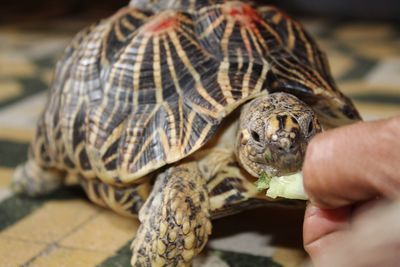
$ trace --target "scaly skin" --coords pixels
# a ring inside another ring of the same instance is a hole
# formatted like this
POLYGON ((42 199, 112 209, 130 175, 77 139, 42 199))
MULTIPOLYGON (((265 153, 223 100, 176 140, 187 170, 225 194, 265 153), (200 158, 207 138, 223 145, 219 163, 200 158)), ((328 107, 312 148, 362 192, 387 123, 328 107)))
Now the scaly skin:
POLYGON ((187 163, 172 168, 157 177, 153 190, 146 203, 140 212, 139 218, 142 223, 132 244, 131 248, 133 253, 131 265, 144 267, 159 266, 190 266, 193 257, 199 253, 207 243, 208 237, 211 233, 210 213, 209 208, 210 204, 206 185, 206 181, 199 171, 196 163, 187 163))
POLYGON ((253 176, 258 177, 263 171, 269 176, 280 176, 295 172, 301 168, 307 144, 315 134, 321 131, 321 127, 312 109, 293 95, 282 93, 276 93, 268 95, 261 96, 248 104, 242 109, 238 134, 237 133, 236 153, 239 163, 253 176))

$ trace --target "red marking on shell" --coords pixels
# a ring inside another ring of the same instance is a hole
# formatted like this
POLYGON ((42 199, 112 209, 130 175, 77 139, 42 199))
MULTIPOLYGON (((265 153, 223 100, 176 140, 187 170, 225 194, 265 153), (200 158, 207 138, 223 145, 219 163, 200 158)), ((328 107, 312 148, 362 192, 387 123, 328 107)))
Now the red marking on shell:
POLYGON ((176 26, 178 23, 177 14, 173 13, 163 13, 165 14, 160 14, 146 25, 145 28, 147 32, 156 33, 164 32, 165 31, 176 26))
POLYGON ((232 18, 237 21, 238 21, 247 26, 253 26, 254 22, 258 22, 262 21, 262 19, 258 12, 249 5, 244 3, 238 2, 228 2, 223 8, 224 12, 227 16, 232 18))
POLYGON ((155 25, 151 25, 153 26, 149 29, 154 32, 158 32, 166 30, 172 27, 176 24, 177 21, 176 18, 168 18, 163 21, 162 21, 155 25))

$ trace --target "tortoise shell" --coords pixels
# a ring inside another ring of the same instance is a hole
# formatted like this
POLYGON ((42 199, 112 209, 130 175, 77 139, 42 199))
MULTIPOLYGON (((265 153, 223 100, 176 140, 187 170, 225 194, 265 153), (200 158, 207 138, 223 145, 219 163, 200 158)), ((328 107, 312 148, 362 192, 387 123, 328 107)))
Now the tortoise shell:
POLYGON ((156 7, 156 12, 139 5, 135 7, 133 0, 131 6, 122 9, 113 16, 86 29, 77 35, 58 64, 47 107, 40 122, 45 130, 37 132, 35 149, 31 153, 42 153, 43 165, 78 172, 88 179, 97 177, 107 183, 120 184, 132 183, 163 166, 178 161, 202 147, 213 135, 224 118, 243 103, 263 93, 283 91, 292 93, 311 105, 326 125, 337 125, 359 119, 359 115, 349 100, 338 91, 332 79, 324 56, 308 33, 299 24, 277 9, 269 6, 258 8, 242 2, 228 2, 220 4, 211 4, 207 1, 195 2, 203 4, 186 9, 166 9, 162 6, 156 7), (41 146, 39 142, 47 142, 49 146, 41 146))

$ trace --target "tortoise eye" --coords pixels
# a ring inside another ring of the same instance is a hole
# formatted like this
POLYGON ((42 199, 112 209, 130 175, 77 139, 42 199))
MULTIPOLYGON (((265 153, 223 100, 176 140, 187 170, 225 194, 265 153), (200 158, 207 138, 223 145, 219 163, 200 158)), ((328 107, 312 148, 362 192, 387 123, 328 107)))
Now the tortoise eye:
POLYGON ((310 120, 310 121, 308 125, 308 135, 311 134, 314 129, 313 120, 310 120))
POLYGON ((254 141, 256 142, 260 142, 260 135, 255 131, 251 131, 251 135, 254 141))

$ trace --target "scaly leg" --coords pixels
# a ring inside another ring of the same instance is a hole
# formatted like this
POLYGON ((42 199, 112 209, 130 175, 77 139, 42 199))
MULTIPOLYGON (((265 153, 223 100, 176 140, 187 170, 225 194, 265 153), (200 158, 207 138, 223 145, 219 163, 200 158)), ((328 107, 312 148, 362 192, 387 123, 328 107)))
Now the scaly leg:
POLYGON ((49 152, 49 144, 45 134, 46 128, 44 124, 43 116, 39 121, 35 137, 30 147, 29 158, 27 162, 19 166, 14 173, 11 185, 12 190, 17 193, 25 194, 32 196, 44 195, 53 191, 62 185, 65 177, 65 172, 54 167, 55 160, 49 152))
POLYGON ((48 194, 61 186, 64 180, 65 173, 56 169, 46 169, 40 166, 35 160, 31 159, 22 165, 18 166, 14 173, 12 180, 11 187, 14 192, 20 194, 25 194, 31 196, 36 196, 48 194))
POLYGON ((209 208, 209 199, 206 184, 206 180, 201 174, 196 163, 186 163, 170 169, 158 176, 151 194, 139 214, 139 218, 142 223, 133 242, 131 247, 133 254, 131 262, 132 266, 142 267, 159 266, 190 266, 193 257, 201 251, 207 242, 208 237, 211 233, 211 226, 209 208))

